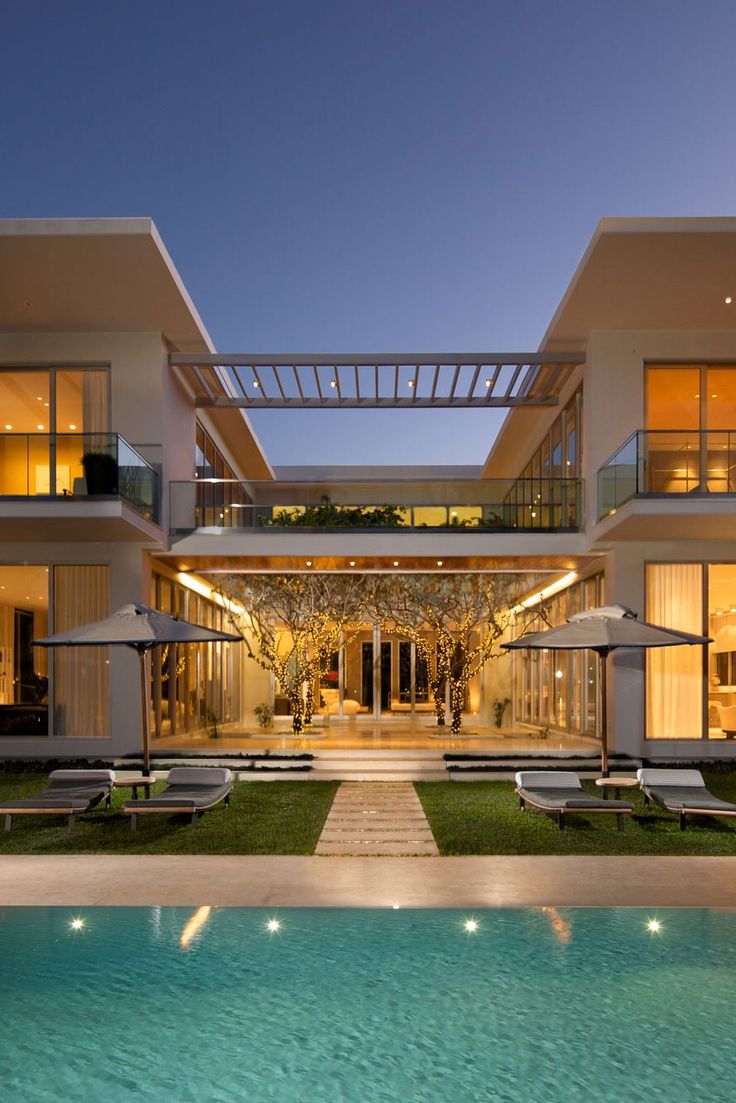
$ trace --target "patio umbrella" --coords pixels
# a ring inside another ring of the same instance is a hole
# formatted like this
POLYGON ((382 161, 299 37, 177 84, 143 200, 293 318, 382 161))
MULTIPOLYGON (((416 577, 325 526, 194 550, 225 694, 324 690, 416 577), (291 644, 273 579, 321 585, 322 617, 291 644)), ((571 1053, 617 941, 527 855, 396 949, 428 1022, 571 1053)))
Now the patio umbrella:
POLYGON ((524 635, 500 646, 507 649, 593 650, 599 655, 602 718, 601 751, 601 776, 608 776, 607 687, 607 657, 611 651, 621 648, 640 649, 709 643, 711 638, 654 625, 638 620, 636 612, 619 605, 611 605, 584 611, 571 617, 562 625, 546 630, 524 635))
POLYGON ((150 774, 150 722, 149 693, 150 677, 146 658, 152 648, 164 644, 184 644, 201 642, 240 641, 240 636, 209 629, 176 618, 142 604, 127 604, 107 618, 32 642, 34 646, 99 646, 126 645, 136 650, 139 656, 141 681, 143 774, 150 774))

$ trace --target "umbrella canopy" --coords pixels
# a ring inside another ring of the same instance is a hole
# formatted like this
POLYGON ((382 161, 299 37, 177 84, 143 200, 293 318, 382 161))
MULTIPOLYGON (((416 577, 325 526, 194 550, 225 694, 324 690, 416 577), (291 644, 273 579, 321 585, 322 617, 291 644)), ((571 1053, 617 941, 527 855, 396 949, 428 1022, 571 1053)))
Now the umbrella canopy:
POLYGON ((527 634, 501 645, 505 649, 593 650, 599 655, 601 675, 601 701, 603 717, 601 747, 602 775, 608 775, 608 756, 606 659, 611 651, 622 648, 643 649, 668 646, 705 644, 711 642, 710 637, 696 635, 639 621, 635 612, 620 605, 611 605, 585 611, 570 617, 565 624, 543 631, 527 634))
POLYGON ((159 644, 209 642, 228 640, 240 640, 240 636, 213 630, 181 620, 142 604, 129 604, 121 607, 108 618, 59 633, 33 642, 34 646, 77 646, 126 644, 138 650, 146 650, 159 644))
POLYGON ((150 720, 149 697, 150 677, 146 661, 147 653, 156 645, 227 641, 240 641, 240 635, 212 630, 174 617, 142 604, 128 604, 120 608, 108 618, 33 641, 33 646, 102 646, 127 645, 139 653, 141 677, 143 773, 150 774, 150 720))

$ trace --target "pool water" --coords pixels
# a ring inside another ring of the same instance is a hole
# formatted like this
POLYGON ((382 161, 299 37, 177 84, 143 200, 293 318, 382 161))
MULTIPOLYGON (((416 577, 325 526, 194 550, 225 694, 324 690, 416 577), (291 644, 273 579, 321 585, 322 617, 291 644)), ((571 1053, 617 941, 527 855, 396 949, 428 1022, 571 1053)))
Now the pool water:
POLYGON ((6 908, 0 912, 0 1100, 4 1103, 152 1100, 162 1103, 261 1103, 377 1103, 383 1101, 570 1103, 577 1101, 729 1101, 736 1097, 733 1079, 736 999, 736 914, 708 910, 548 909, 458 911, 450 910, 95 908, 6 908))

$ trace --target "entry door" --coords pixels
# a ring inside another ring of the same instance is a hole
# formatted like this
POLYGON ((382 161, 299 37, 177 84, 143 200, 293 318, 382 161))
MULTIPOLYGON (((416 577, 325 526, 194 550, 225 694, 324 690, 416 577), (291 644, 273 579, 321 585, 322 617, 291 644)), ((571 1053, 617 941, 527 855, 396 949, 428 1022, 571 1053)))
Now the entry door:
POLYGON ((380 689, 381 711, 386 712, 390 711, 391 691, 392 657, 391 641, 387 642, 381 642, 380 653, 380 689))

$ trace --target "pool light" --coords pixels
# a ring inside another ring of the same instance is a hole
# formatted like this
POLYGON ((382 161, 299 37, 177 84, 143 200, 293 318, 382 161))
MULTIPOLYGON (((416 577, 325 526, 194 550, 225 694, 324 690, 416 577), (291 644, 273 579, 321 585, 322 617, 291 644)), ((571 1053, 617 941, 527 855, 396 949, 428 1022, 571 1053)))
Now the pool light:
POLYGON ((477 932, 479 926, 478 921, 474 918, 469 918, 464 921, 463 926, 465 932, 469 934, 473 934, 477 932))
POLYGON ((74 917, 70 922, 70 927, 72 931, 77 932, 82 931, 85 927, 86 924, 84 919, 81 917, 74 917))
POLYGON ((661 932, 662 926, 660 921, 656 918, 652 918, 647 921, 646 927, 647 931, 651 934, 657 934, 661 932))
POLYGON ((266 930, 271 934, 279 933, 281 929, 281 924, 280 920, 276 918, 272 918, 267 921, 266 926, 266 930))

